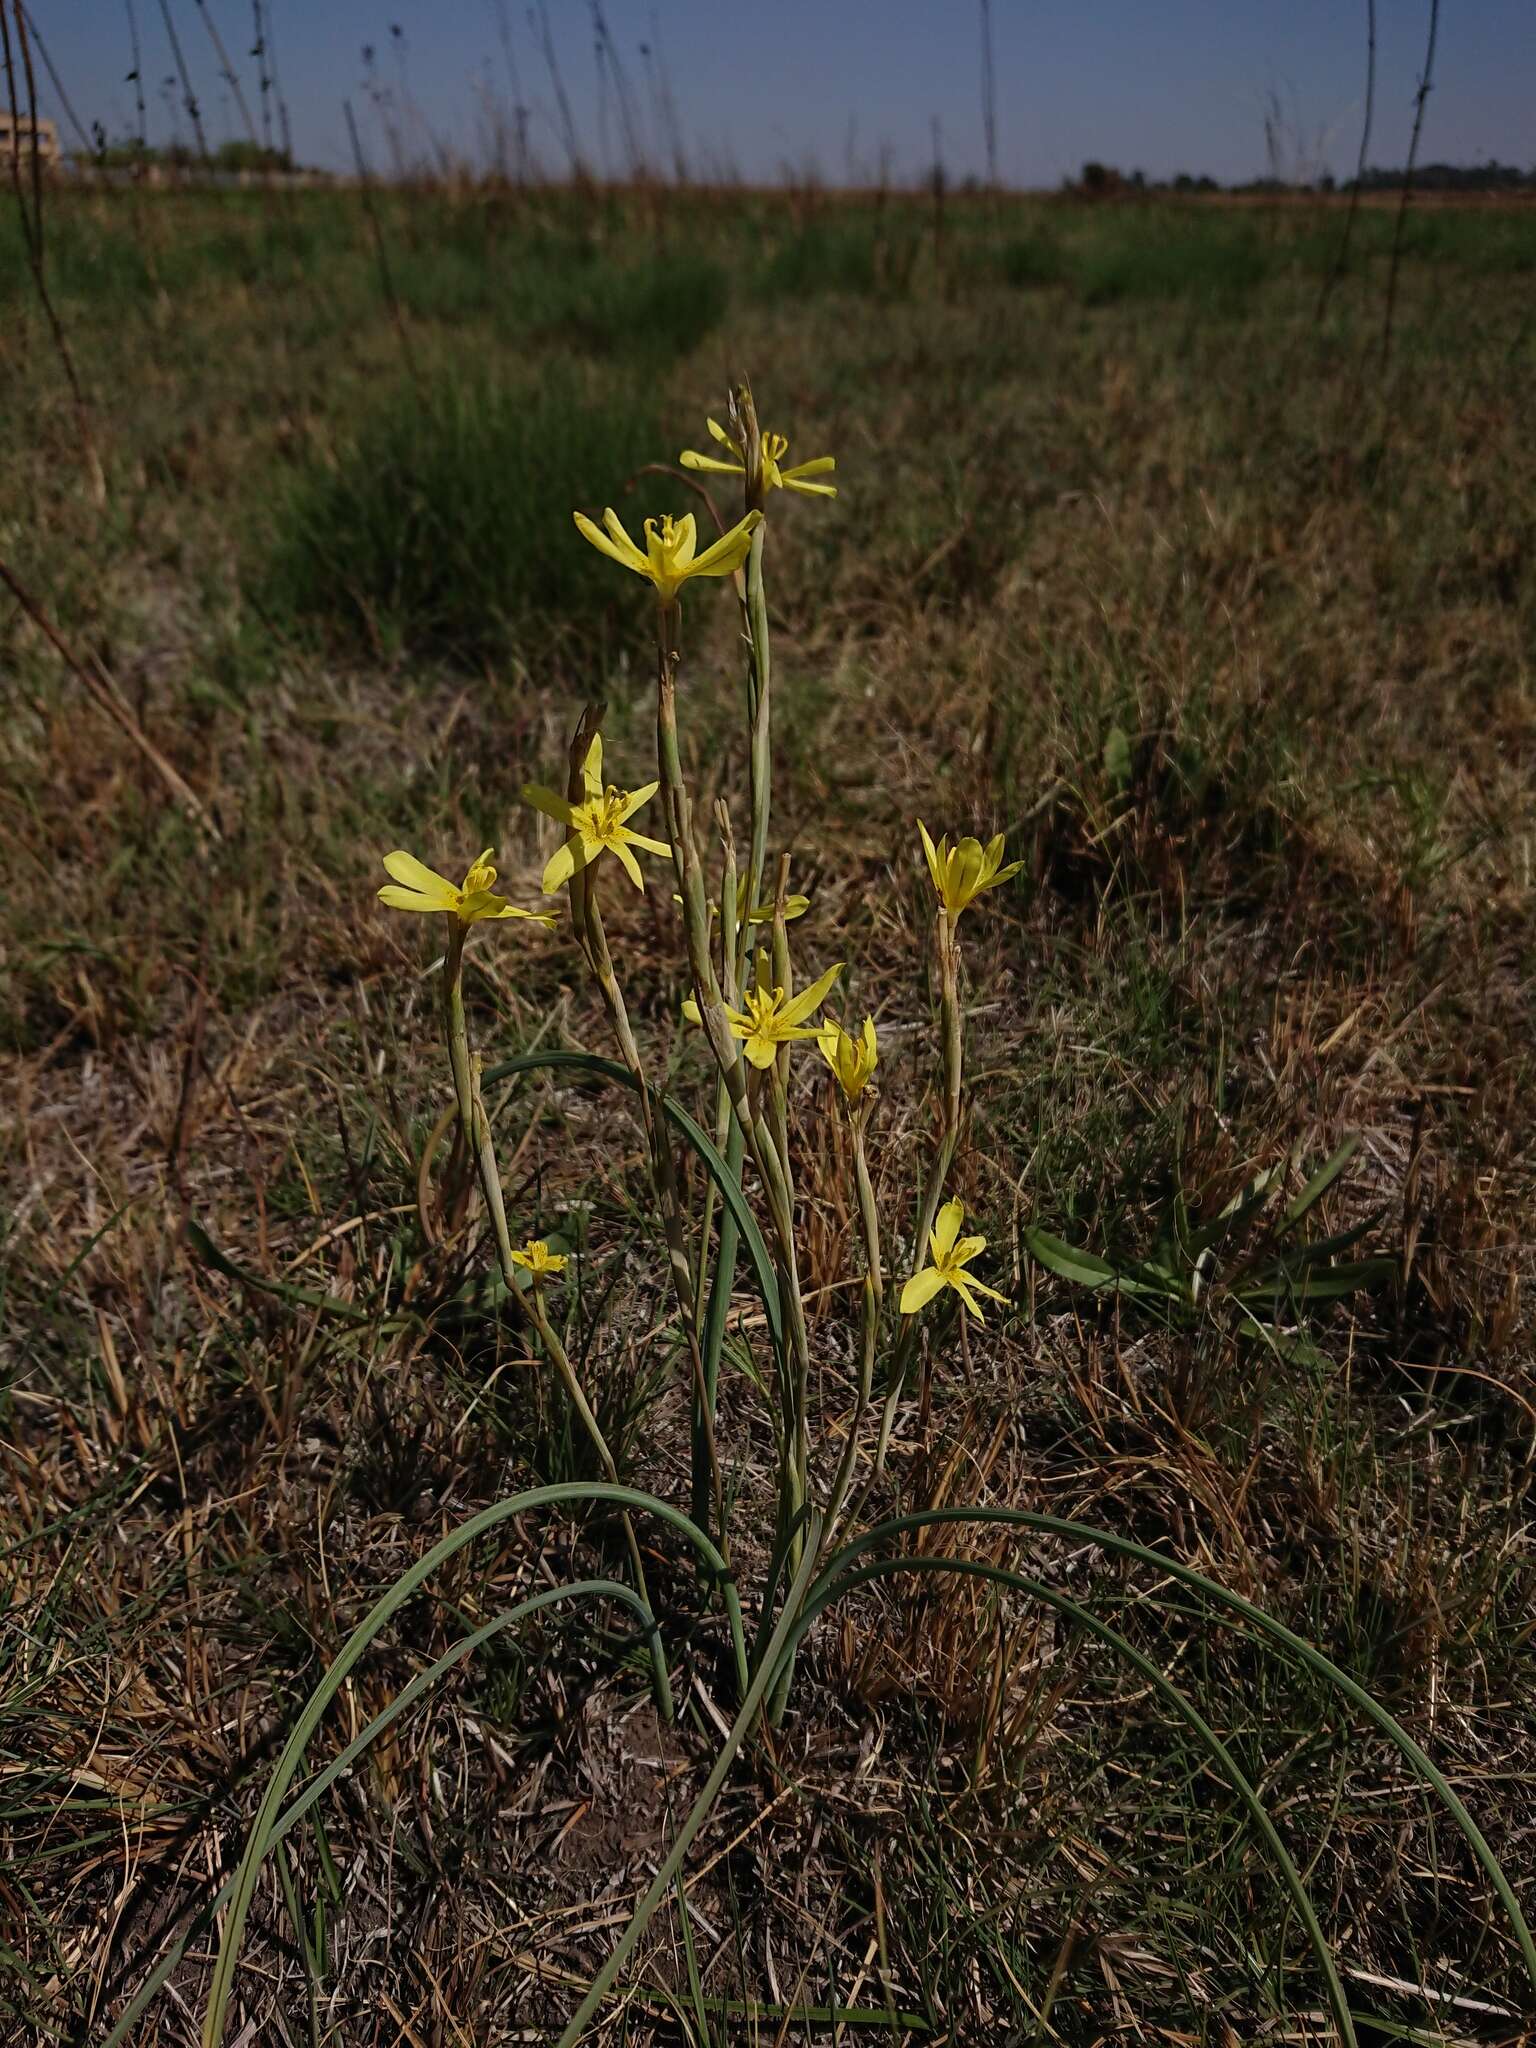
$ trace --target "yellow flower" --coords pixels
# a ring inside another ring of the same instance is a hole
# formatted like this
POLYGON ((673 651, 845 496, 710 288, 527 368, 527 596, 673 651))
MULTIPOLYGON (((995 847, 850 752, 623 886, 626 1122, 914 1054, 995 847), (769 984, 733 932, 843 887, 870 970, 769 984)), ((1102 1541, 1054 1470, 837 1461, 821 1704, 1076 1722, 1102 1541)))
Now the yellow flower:
MULTIPOLYGON (((736 911, 738 928, 744 923, 756 925, 771 923, 775 913, 775 904, 771 901, 760 904, 748 914, 746 906, 748 877, 742 876, 738 883, 736 894, 736 911)), ((785 921, 792 921, 804 915, 810 906, 809 897, 796 894, 785 897, 785 921)), ((711 922, 719 916, 719 905, 715 901, 708 905, 711 922)), ((673 901, 681 907, 684 899, 674 892, 673 901)))
MULTIPOLYGON (((836 486, 807 480, 836 469, 835 457, 824 456, 787 468, 782 464, 789 445, 787 436, 766 432, 761 435, 761 476, 764 489, 784 488, 801 494, 836 497, 836 486)), ((744 460, 728 461, 686 449, 679 457, 682 467, 699 471, 746 476, 744 460)), ((708 430, 716 442, 739 455, 740 450, 725 430, 711 417, 707 422, 708 430)))
POLYGON ((1020 871, 1022 861, 1001 866, 1005 835, 997 834, 984 849, 978 840, 966 836, 951 849, 946 835, 935 845, 921 819, 918 823, 929 871, 941 903, 953 920, 981 893, 1004 882, 1020 871))
POLYGON ((752 533, 763 517, 760 511, 753 511, 701 553, 697 553, 696 523, 692 513, 675 522, 668 514, 644 521, 645 551, 636 546, 611 507, 603 513, 605 532, 579 511, 573 514, 578 530, 597 548, 625 567, 653 582, 662 606, 673 604, 683 583, 696 576, 722 577, 735 571, 747 557, 752 533))
POLYGON ((866 1016, 861 1034, 857 1039, 836 1022, 828 1020, 823 1026, 818 1039, 820 1049, 848 1101, 856 1101, 870 1080, 877 1064, 876 1033, 872 1017, 866 1016))
POLYGON ((533 1239, 522 1248, 511 1251, 512 1262, 530 1272, 536 1285, 547 1276, 561 1274, 567 1263, 566 1255, 552 1254, 545 1239, 533 1239))
POLYGON ((986 1320, 975 1298, 976 1294, 1007 1304, 1009 1298, 977 1281, 963 1269, 986 1248, 986 1239, 981 1236, 958 1237, 965 1210, 956 1198, 945 1204, 930 1235, 931 1264, 923 1267, 905 1282, 899 1305, 902 1315, 913 1315, 945 1287, 953 1289, 971 1315, 980 1322, 986 1320))
POLYGON ((461 886, 456 886, 404 850, 393 851, 383 856, 383 863, 394 882, 379 888, 379 899, 391 908, 420 913, 442 913, 454 916, 465 926, 476 921, 515 918, 532 919, 551 926, 555 921, 553 913, 522 910, 491 892, 497 872, 490 860, 495 848, 487 848, 469 869, 461 886))
POLYGON ((631 793, 603 783, 601 733, 592 738, 583 768, 585 800, 575 805, 545 786, 529 784, 523 790, 524 801, 568 827, 571 835, 547 863, 541 886, 547 894, 557 890, 606 851, 614 852, 637 889, 645 886, 632 848, 637 847, 651 854, 666 857, 672 852, 667 844, 628 830, 627 820, 657 792, 656 780, 631 793))
POLYGON ((819 1038, 819 1027, 807 1026, 806 1021, 823 1002, 842 969, 839 963, 794 998, 786 998, 783 988, 749 990, 745 996, 745 1012, 726 1010, 734 1035, 743 1040, 746 1057, 757 1068, 765 1070, 772 1066, 780 1047, 793 1042, 819 1038))

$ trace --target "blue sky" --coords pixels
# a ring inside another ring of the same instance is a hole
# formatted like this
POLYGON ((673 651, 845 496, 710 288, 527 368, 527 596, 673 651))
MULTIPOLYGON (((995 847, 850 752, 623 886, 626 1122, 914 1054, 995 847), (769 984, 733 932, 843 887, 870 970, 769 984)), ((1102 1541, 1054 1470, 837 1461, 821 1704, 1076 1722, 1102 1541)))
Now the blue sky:
MULTIPOLYGON (((993 0, 999 171, 1011 184, 1053 186, 1090 156, 1162 177, 1183 168, 1229 180, 1265 169, 1264 104, 1275 93, 1284 111, 1288 155, 1346 175, 1354 162, 1363 94, 1366 0, 993 0)), ((637 96, 648 110, 640 45, 658 40, 689 142, 755 179, 814 162, 828 181, 873 174, 884 149, 898 178, 910 178, 931 160, 932 121, 939 120, 945 160, 957 176, 982 169, 977 0, 603 0, 610 30, 637 96)), ((348 161, 341 101, 353 97, 372 153, 384 160, 383 137, 363 89, 362 45, 376 47, 381 82, 398 90, 400 46, 408 90, 437 136, 473 155, 490 93, 510 100, 494 0, 270 0, 274 44, 300 158, 336 168, 348 161)), ((1422 152, 1425 160, 1536 162, 1536 5, 1530 0, 1446 0, 1422 152)), ((174 70, 159 0, 31 0, 31 8, 78 115, 126 135, 135 123, 126 7, 137 12, 152 133, 168 140, 171 118, 161 82, 174 70)), ((1400 164, 1406 152, 1429 0, 1380 0, 1374 162, 1400 164)), ((589 0, 548 0, 558 56, 586 149, 598 159, 602 132, 589 0)), ((168 0, 213 142, 241 131, 196 0, 168 0)), ((524 0, 505 5, 538 151, 559 159, 550 79, 524 0)), ((250 0, 206 0, 206 7, 256 101, 250 0)), ((619 137, 610 105, 607 136, 616 163, 619 137)))

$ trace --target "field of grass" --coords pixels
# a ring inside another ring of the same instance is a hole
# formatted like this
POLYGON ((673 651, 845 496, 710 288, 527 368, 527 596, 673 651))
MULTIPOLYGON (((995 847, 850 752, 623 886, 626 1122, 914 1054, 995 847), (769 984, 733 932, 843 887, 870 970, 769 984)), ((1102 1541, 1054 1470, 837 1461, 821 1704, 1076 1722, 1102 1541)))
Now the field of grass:
MULTIPOLYGON (((454 1524, 525 1486, 593 1476, 590 1451, 491 1274, 462 1159, 421 1162, 449 1092, 427 933, 376 904, 382 852, 405 845, 454 873, 492 842, 509 895, 531 906, 556 837, 518 792, 556 781, 583 702, 606 698, 608 759, 631 786, 654 775, 654 695, 637 589, 576 538, 570 509, 705 511, 674 462, 743 371, 795 459, 835 452, 840 498, 773 508, 775 834, 813 908, 793 929, 801 980, 841 958, 846 1008, 882 1033, 871 1155, 892 1278, 911 1271, 910 1213, 935 1104, 930 888, 914 825, 1006 837, 1022 872, 967 913, 968 1122, 954 1177, 1012 1305, 982 1328, 929 1324, 871 1515, 982 1503, 1091 1522, 1209 1574, 1314 1642, 1406 1724, 1466 1800, 1529 1913, 1536 1907, 1535 1371, 1536 208, 1413 216, 1390 364, 1379 361, 1390 215, 1367 211, 1320 322, 1340 211, 647 194, 463 194, 52 195, 46 269, 106 480, 102 499, 13 223, 0 232, 0 558, 30 602, 0 609, 0 1388, 0 2013, 7 2042, 95 2043, 230 1871, 297 1710, 377 1595, 454 1524), (41 613, 79 664, 98 663, 214 824, 203 832, 35 622, 41 613), (1197 1260, 1189 1240, 1267 1173, 1271 1200, 1197 1260), (1293 1228, 1284 1217, 1315 1169, 1354 1142, 1335 1180, 1293 1228)), ((748 1746, 593 2040, 1243 2043, 1334 2039, 1313 1955, 1247 1817, 1155 1688, 1066 1614, 974 1578, 910 1576, 867 1585, 808 1638, 784 1723, 748 1746)), ((257 1889, 231 2040, 471 2044, 553 2039, 657 1868, 734 1712, 724 1635, 679 1547, 644 1537, 680 1706, 668 1727, 617 1615, 553 1609, 466 1661, 409 1709, 292 1835, 257 1889)), ((1261 1791, 1332 1940, 1360 2042, 1529 2040, 1531 1986, 1486 1877, 1387 1741, 1318 1680, 1200 1613, 1175 1577, 1052 1532, 930 1528, 925 1550, 1013 1564, 1094 1611, 1189 1692, 1261 1791)), ((558 1229, 580 1252, 559 1313, 626 1481, 687 1506, 689 1388, 637 1121, 589 1086, 533 1076, 494 1102, 515 1236, 558 1229)), ((509 1521, 415 1596, 335 1700, 310 1752, 322 1764, 463 1633, 545 1583, 624 1570, 618 1527, 596 1514, 509 1521)), ((859 1302, 846 1136, 813 1047, 795 1070, 802 1265, 828 1466, 851 1408, 859 1302)), ((474 943, 465 994, 486 1057, 609 1041, 566 933, 474 943)), ((604 898, 636 1025, 682 1098, 709 1105, 668 882, 604 898)), ((746 786, 737 608, 713 586, 687 602, 681 720, 697 812, 746 786)), ((719 1420, 749 1630, 773 1532, 761 1308, 740 1281, 719 1420)), ((214 1938, 202 1927, 131 2039, 195 2042, 214 1938)))

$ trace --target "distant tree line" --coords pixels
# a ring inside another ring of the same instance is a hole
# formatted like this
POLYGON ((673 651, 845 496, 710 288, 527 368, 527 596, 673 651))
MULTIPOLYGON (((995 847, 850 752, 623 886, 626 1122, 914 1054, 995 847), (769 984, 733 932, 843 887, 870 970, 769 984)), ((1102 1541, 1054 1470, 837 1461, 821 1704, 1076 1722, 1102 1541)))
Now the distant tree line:
POLYGON ((210 151, 206 159, 193 148, 180 142, 164 146, 142 145, 136 137, 112 142, 103 140, 85 161, 106 170, 123 170, 161 168, 176 171, 202 170, 210 167, 222 173, 254 172, 290 172, 295 168, 290 151, 245 140, 229 139, 210 151))
MULTIPOLYGON (((1065 179, 1064 188, 1082 197, 1097 198, 1144 192, 1191 194, 1225 191, 1237 194, 1261 194, 1310 190, 1348 193, 1355 187, 1356 179, 1336 180, 1330 173, 1303 184, 1263 177, 1224 185, 1209 175, 1182 172, 1167 180, 1150 180, 1141 169, 1128 173, 1096 160, 1085 162, 1077 179, 1065 179)), ((1421 191, 1476 192, 1536 191, 1536 165, 1526 170, 1491 159, 1480 165, 1431 164, 1415 167, 1414 184, 1421 191)), ((1363 192, 1400 191, 1407 173, 1401 168, 1369 167, 1358 183, 1363 192)))

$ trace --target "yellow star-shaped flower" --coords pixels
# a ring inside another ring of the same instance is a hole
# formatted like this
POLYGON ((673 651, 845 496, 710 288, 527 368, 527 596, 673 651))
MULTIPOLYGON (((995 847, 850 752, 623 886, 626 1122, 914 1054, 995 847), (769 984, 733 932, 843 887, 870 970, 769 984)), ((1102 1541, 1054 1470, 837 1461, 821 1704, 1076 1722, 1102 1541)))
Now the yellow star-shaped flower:
POLYGON ((545 1278, 561 1274, 567 1263, 567 1256, 552 1253, 544 1239, 529 1240, 523 1248, 511 1250, 512 1263, 529 1272, 536 1286, 545 1278))
POLYGON ((840 962, 795 997, 787 998, 782 988, 748 990, 744 998, 744 1011, 726 1010, 734 1036, 743 1040, 746 1057, 759 1070, 771 1068, 781 1046, 820 1037, 819 1027, 807 1025, 806 1021, 825 999, 841 970, 840 962))
POLYGON ((495 848, 487 848, 468 870, 462 885, 455 885, 404 850, 395 850, 383 856, 383 865, 394 880, 378 890, 379 899, 389 907, 411 912, 448 914, 464 925, 483 920, 530 919, 551 926, 555 921, 553 913, 529 911, 516 907, 491 891, 498 872, 490 861, 495 848))
POLYGON ((570 836, 549 860, 541 883, 546 893, 553 893, 608 850, 617 857, 635 886, 644 889, 643 877, 633 849, 637 847, 655 856, 670 857, 671 846, 630 830, 626 821, 657 792, 659 785, 655 780, 630 793, 603 783, 603 755, 601 734, 594 734, 583 767, 585 800, 575 805, 544 785, 525 785, 522 794, 525 801, 569 828, 570 836))
POLYGON ((1002 866, 1004 835, 998 834, 984 847, 974 837, 961 838, 952 849, 945 834, 936 847, 921 819, 917 822, 929 871, 940 902, 953 920, 978 896, 1012 877, 1024 865, 1017 861, 1002 866))
POLYGON ((755 509, 701 553, 697 551, 696 521, 691 513, 675 521, 667 514, 644 521, 645 551, 635 544, 611 507, 602 514, 605 531, 579 511, 573 514, 578 531, 593 545, 621 565, 653 582, 660 605, 671 606, 685 581, 701 576, 720 577, 732 573, 747 557, 753 532, 763 517, 755 509))
MULTIPOLYGON (((783 488, 800 494, 833 497, 837 495, 837 486, 809 480, 835 470, 835 457, 824 456, 787 468, 782 461, 789 448, 788 437, 777 432, 764 432, 761 437, 761 476, 764 489, 783 488)), ((738 459, 729 461, 691 450, 682 451, 678 460, 683 467, 697 471, 746 476, 745 464, 738 446, 716 420, 709 418, 706 425, 715 442, 733 451, 738 459)))
POLYGON ((969 1313, 978 1321, 986 1320, 975 1295, 1007 1304, 1009 1298, 979 1282, 963 1269, 986 1248, 986 1239, 981 1236, 958 1237, 965 1210, 959 1199, 951 1199, 941 1210, 929 1240, 932 1263, 923 1267, 905 1282, 900 1301, 901 1314, 912 1316, 946 1287, 954 1290, 969 1313))
POLYGON ((877 1044, 873 1017, 866 1016, 860 1036, 855 1037, 835 1021, 829 1020, 823 1025, 818 1039, 819 1047, 847 1100, 855 1103, 871 1079, 877 1063, 877 1044))

